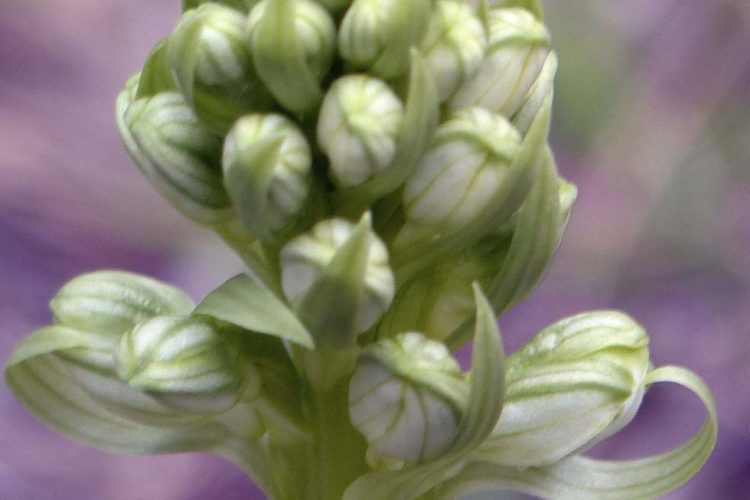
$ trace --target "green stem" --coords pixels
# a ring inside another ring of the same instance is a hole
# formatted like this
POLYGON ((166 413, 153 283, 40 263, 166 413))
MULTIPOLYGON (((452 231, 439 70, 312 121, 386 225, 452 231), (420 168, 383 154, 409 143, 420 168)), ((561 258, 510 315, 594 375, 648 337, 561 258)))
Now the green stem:
POLYGON ((331 350, 306 352, 303 362, 308 382, 308 408, 312 426, 315 431, 316 441, 310 451, 308 475, 308 497, 323 500, 339 500, 347 486, 360 475, 368 471, 365 460, 366 442, 351 424, 348 409, 348 392, 349 380, 353 371, 357 352, 354 348, 350 350, 331 350))

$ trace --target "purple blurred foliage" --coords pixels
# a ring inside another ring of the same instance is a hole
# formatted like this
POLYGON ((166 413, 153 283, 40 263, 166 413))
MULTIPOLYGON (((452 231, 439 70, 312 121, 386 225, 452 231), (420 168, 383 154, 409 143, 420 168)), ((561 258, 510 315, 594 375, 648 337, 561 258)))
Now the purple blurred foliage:
MULTIPOLYGON (((562 173, 579 185, 579 199, 557 257, 545 281, 529 299, 500 320, 507 353, 513 352, 541 328, 563 317, 589 309, 618 308, 631 314, 650 331, 654 363, 685 365, 702 375, 714 391, 720 414, 720 443, 702 473, 667 499, 750 498, 750 390, 750 172, 750 7, 746 0, 633 0, 628 2, 579 0, 570 2, 547 2, 548 19, 560 53, 559 91, 552 138, 562 173)), ((7 359, 16 343, 32 329, 50 320, 46 303, 63 282, 78 273, 104 267, 146 273, 181 285, 197 298, 229 276, 237 264, 209 234, 188 224, 151 190, 121 149, 113 121, 113 100, 127 77, 140 66, 152 44, 171 29, 178 11, 177 0, 133 0, 127 2, 5 0, 0 6, 0 305, 0 358, 7 359)), ((151 499, 176 500, 264 498, 236 468, 218 458, 188 454, 162 457, 116 457, 70 442, 42 426, 0 384, 0 500, 74 499, 115 500, 151 499)), ((637 419, 626 429, 591 452, 598 457, 631 457, 661 451, 689 437, 703 418, 702 409, 686 391, 660 385, 649 392, 637 419)))

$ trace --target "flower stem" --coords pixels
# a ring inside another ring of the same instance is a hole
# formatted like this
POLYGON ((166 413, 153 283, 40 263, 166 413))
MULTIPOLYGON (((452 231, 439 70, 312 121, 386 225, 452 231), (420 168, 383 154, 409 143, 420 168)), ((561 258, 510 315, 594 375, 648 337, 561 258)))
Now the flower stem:
POLYGON ((356 356, 356 349, 349 350, 325 350, 305 353, 303 363, 309 385, 308 409, 316 437, 316 442, 311 451, 308 476, 309 492, 308 497, 324 500, 339 500, 347 486, 360 475, 368 470, 365 460, 366 441, 350 423, 348 408, 348 387, 356 356))

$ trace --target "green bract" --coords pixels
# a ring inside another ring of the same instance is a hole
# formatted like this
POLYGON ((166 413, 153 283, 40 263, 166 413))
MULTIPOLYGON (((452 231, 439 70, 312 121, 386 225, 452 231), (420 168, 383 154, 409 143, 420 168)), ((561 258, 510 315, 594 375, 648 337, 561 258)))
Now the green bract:
POLYGON ((211 452, 235 462, 271 498, 281 500, 373 500, 452 499, 475 491, 510 488, 549 498, 650 498, 668 492, 694 476, 716 442, 716 415, 710 392, 696 375, 677 366, 652 369, 646 332, 626 315, 611 311, 584 313, 551 325, 505 361, 496 319, 527 297, 545 274, 565 227, 578 191, 559 175, 548 141, 557 60, 537 0, 182 0, 182 14, 172 34, 158 42, 117 100, 117 125, 126 149, 151 184, 181 213, 217 233, 241 258, 247 269, 214 289, 196 307, 180 290, 148 278, 114 270, 82 275, 65 284, 51 301, 52 323, 35 331, 21 343, 5 369, 7 384, 32 412, 62 434, 119 453, 211 452), (634 416, 650 384, 673 381, 693 391, 708 409, 708 419, 688 442, 668 452, 633 461, 603 462, 580 456, 588 448, 625 426, 634 416), (463 372, 451 352, 473 340, 471 367, 463 372))

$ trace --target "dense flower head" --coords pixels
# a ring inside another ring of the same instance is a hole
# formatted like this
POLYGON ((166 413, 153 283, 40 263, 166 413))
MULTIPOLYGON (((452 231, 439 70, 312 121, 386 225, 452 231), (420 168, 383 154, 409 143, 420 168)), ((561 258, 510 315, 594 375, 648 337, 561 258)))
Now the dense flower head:
POLYGON ((219 234, 249 268, 213 290, 196 306, 181 292, 160 282, 124 272, 103 271, 72 279, 50 302, 55 324, 36 330, 11 357, 6 373, 9 386, 44 421, 69 436, 118 452, 210 451, 236 462, 272 499, 371 499, 453 498, 483 487, 515 488, 553 498, 648 498, 668 491, 695 474, 710 452, 717 434, 711 394, 694 374, 675 367, 652 368, 644 329, 622 313, 604 312, 577 315, 549 326, 506 362, 496 319, 528 296, 541 279, 561 238, 578 191, 558 174, 548 139, 557 59, 537 0, 186 0, 173 32, 155 45, 141 71, 130 79, 116 102, 117 123, 125 148, 151 184, 182 214, 219 234), (612 465, 576 456, 631 421, 649 384, 675 381, 696 393, 709 410, 709 419, 687 444, 669 453, 625 464, 630 473, 620 478, 612 465), (464 373, 451 352, 473 340, 471 368, 464 373))
MULTIPOLYGON (((308 0, 185 2, 185 12, 171 35, 156 46, 143 70, 119 99, 120 127, 126 145, 151 182, 185 215, 210 227, 229 226, 243 233, 246 241, 258 240, 273 245, 272 254, 325 218, 354 221, 370 209, 373 229, 385 245, 399 287, 437 261, 454 260, 458 266, 468 250, 498 233, 497 228, 513 224, 524 204, 529 211, 544 202, 533 198, 532 186, 544 180, 562 186, 546 147, 554 69, 544 71, 546 59, 553 59, 548 35, 535 8, 447 0, 320 2, 308 0)), ((563 226, 559 201, 546 216, 554 220, 546 246, 555 246, 563 226)), ((531 271, 531 281, 538 281, 552 253, 546 250, 531 271)), ((462 284, 464 293, 470 294, 470 280, 462 284)))

